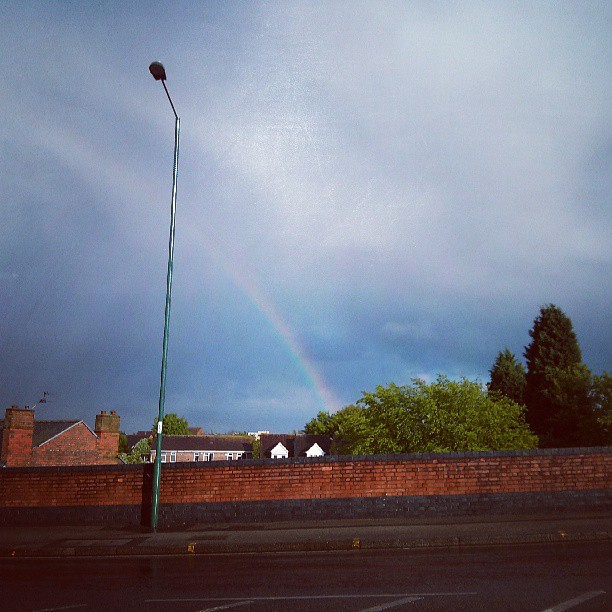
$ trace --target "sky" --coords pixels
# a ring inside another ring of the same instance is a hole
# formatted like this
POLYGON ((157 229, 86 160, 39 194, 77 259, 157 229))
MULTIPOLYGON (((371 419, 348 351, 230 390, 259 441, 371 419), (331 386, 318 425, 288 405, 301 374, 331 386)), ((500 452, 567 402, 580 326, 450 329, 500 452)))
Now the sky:
POLYGON ((174 265, 165 408, 208 432, 300 430, 320 410, 337 410, 382 385, 444 375, 486 382, 497 352, 507 347, 520 359, 540 307, 553 302, 572 319, 586 363, 596 374, 611 367, 611 45, 612 7, 607 2, 425 2, 337 0, 124 2, 8 1, 3 4, 0 50, 3 61, 0 127, 0 408, 35 404, 46 390, 49 402, 36 407, 38 419, 80 418, 91 424, 99 410, 117 410, 126 433, 150 428, 158 410, 172 180, 174 116, 162 87, 147 70, 154 59, 165 64, 168 89, 181 120, 174 265))

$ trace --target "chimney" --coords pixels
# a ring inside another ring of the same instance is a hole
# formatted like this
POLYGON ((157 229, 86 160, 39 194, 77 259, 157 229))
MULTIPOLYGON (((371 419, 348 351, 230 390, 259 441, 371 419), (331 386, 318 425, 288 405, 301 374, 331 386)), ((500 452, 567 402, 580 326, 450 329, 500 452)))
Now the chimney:
POLYGON ((98 448, 101 458, 112 460, 117 457, 119 446, 120 418, 113 409, 108 415, 103 409, 96 417, 94 433, 98 436, 98 448))
POLYGON ((4 425, 0 450, 0 459, 5 463, 7 467, 29 465, 32 455, 32 449, 34 425, 34 411, 24 407, 23 409, 13 404, 12 408, 6 409, 4 425))

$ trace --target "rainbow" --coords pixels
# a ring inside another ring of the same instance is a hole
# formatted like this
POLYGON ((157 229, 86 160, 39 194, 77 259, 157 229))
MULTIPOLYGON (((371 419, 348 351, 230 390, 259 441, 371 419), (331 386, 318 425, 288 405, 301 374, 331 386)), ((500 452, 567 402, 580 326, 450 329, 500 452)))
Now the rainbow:
POLYGON ((275 306, 266 296, 260 287, 255 283, 253 274, 248 274, 239 262, 224 255, 212 245, 210 241, 198 240, 204 249, 216 264, 263 316, 268 322, 283 345, 303 380, 307 383, 319 410, 334 411, 340 408, 341 404, 334 394, 329 388, 317 368, 308 357, 298 341, 296 336, 287 322, 280 314, 275 306))

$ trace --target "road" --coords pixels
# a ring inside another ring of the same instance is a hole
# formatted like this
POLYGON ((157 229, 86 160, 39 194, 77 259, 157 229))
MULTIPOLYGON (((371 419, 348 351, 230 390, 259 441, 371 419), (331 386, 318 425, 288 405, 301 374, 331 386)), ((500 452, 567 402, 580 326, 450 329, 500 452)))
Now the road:
POLYGON ((612 610, 612 544, 605 542, 521 546, 289 554, 224 555, 141 558, 27 559, 0 559, 0 609, 5 611, 80 610, 215 611, 219 610, 256 611, 292 610, 297 611, 470 610, 594 610, 612 610))

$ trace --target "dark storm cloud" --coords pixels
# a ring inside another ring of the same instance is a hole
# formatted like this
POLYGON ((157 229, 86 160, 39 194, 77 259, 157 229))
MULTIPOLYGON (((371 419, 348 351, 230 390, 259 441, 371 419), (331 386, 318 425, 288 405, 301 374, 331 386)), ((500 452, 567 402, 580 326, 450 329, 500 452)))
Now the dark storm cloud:
POLYGON ((574 4, 336 2, 179 3, 170 22, 163 3, 104 3, 94 7, 9 3, 0 47, 5 58, 1 139, 3 149, 0 266, 2 365, 0 392, 3 405, 34 403, 44 389, 54 400, 44 408, 50 416, 91 418, 100 407, 121 410, 125 429, 149 427, 157 406, 172 157, 172 116, 163 92, 146 71, 150 60, 163 60, 169 73, 168 84, 183 121, 167 405, 207 429, 299 429, 331 396, 334 409, 381 383, 445 374, 485 379, 497 351, 507 346, 520 356, 540 305, 555 302, 573 319, 587 364, 597 371, 610 367, 610 114, 609 8, 574 4))

